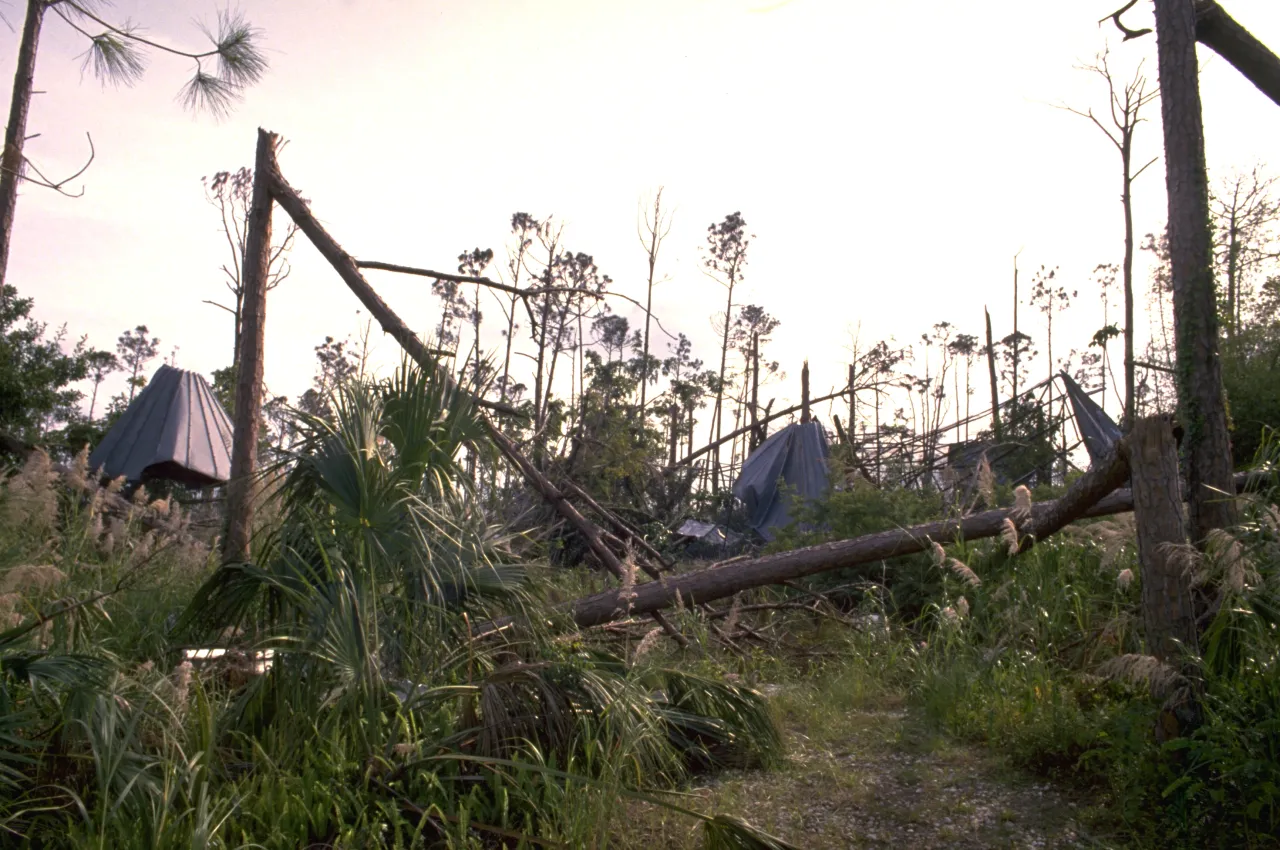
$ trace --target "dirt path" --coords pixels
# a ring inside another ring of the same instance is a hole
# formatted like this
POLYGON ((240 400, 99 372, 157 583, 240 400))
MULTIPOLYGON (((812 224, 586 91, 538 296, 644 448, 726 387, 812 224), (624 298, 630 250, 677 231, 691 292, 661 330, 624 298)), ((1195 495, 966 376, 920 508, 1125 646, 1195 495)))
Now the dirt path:
MULTIPOLYGON (((790 739, 787 764, 778 771, 729 773, 697 783, 690 790, 702 811, 732 813, 801 848, 1056 848, 1116 846, 1090 835, 1079 825, 1089 801, 1036 778, 1011 770, 984 749, 950 743, 927 732, 899 706, 866 707, 819 720, 794 711, 773 690, 790 739)), ((635 833, 627 848, 699 848, 698 832, 685 822, 646 809, 633 822, 635 833)))

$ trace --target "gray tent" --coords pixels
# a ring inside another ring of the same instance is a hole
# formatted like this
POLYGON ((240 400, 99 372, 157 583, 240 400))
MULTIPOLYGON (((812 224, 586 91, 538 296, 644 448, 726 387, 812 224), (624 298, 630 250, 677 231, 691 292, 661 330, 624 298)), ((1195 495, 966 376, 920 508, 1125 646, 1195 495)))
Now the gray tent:
POLYGON ((733 494, 746 505, 749 524, 766 540, 773 540, 774 529, 784 526, 790 521, 789 500, 777 487, 780 478, 799 499, 817 498, 825 493, 829 485, 828 444, 825 432, 817 421, 794 423, 783 428, 767 439, 749 456, 733 489, 733 494))
POLYGON ((1097 463, 1106 457, 1122 435, 1121 429, 1083 389, 1080 385, 1065 372, 1060 372, 1060 377, 1065 387, 1073 412, 1078 431, 1090 457, 1091 463, 1097 463))
POLYGON ((233 426, 226 412, 201 374, 165 366, 160 367, 146 387, 141 391, 91 455, 89 461, 90 469, 100 469, 111 479, 122 475, 130 481, 165 479, 196 487, 226 483, 230 476, 233 426))

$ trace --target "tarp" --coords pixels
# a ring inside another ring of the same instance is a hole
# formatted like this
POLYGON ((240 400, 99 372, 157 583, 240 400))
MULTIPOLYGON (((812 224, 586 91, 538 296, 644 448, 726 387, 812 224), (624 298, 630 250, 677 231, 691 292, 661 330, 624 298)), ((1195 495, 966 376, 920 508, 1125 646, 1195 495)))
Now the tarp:
POLYGON ((1122 430, 1083 389, 1065 371, 1059 374, 1072 407, 1078 430, 1090 457, 1091 463, 1096 464, 1106 457, 1122 436, 1122 430))
POLYGON ((233 424, 201 374, 163 365, 106 435, 89 459, 90 469, 100 469, 111 479, 122 475, 128 480, 166 479, 197 487, 226 483, 230 476, 233 424))
POLYGON ((829 485, 828 448, 827 436, 818 421, 794 423, 781 429, 767 439, 749 456, 733 489, 733 494, 745 504, 749 523, 765 540, 773 540, 775 529, 785 526, 790 520, 790 501, 777 485, 780 478, 799 500, 817 498, 825 493, 829 485))

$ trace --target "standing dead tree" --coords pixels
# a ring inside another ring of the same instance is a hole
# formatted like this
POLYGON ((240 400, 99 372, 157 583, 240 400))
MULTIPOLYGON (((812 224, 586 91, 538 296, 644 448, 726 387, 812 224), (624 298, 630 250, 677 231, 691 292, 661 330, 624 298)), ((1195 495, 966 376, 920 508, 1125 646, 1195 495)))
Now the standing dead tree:
POLYGON ((1193 542, 1203 546, 1212 530, 1233 526, 1236 515, 1234 500, 1222 495, 1231 492, 1232 461, 1218 349, 1218 322, 1203 129, 1196 50, 1195 15, 1190 0, 1156 0, 1155 9, 1168 201, 1168 228, 1175 320, 1177 383, 1180 415, 1186 434, 1189 521, 1193 542))
POLYGON ((1061 108, 1091 121, 1115 147, 1121 159, 1121 198, 1124 232, 1124 251, 1122 267, 1122 279, 1124 299, 1124 365, 1125 387, 1123 422, 1132 423, 1135 414, 1134 311, 1133 278, 1134 238, 1132 206, 1132 183, 1158 159, 1153 158, 1134 171, 1133 164, 1133 141, 1138 124, 1142 122, 1141 110, 1159 96, 1158 90, 1149 90, 1140 63, 1130 81, 1119 87, 1109 64, 1109 53, 1104 51, 1098 55, 1093 64, 1082 66, 1082 70, 1098 75, 1105 81, 1108 93, 1108 114, 1110 127, 1097 117, 1092 108, 1082 110, 1067 105, 1061 108))

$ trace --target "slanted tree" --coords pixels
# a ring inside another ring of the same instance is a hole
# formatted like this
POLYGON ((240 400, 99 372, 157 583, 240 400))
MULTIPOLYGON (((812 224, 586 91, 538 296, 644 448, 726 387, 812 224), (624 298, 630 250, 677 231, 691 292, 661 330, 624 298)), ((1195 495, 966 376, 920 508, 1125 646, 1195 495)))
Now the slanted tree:
POLYGON ((159 337, 148 337, 149 331, 146 325, 139 325, 131 330, 127 330, 118 338, 116 347, 122 369, 128 373, 127 385, 129 387, 126 406, 133 401, 136 391, 146 386, 147 379, 143 372, 145 365, 159 355, 159 337))
POLYGON ((1175 321, 1179 410, 1185 432, 1184 445, 1187 467, 1189 525, 1193 544, 1204 546, 1211 531, 1233 525, 1237 514, 1234 500, 1222 496, 1233 492, 1231 453, 1218 348, 1218 328, 1208 190, 1196 47, 1196 17, 1192 0, 1154 0, 1169 216, 1168 229, 1175 321))
MULTIPOLYGON (((224 116, 246 87, 260 80, 268 64, 258 45, 262 34, 240 15, 229 11, 219 14, 216 28, 200 27, 212 46, 206 51, 187 51, 168 46, 143 35, 141 28, 132 23, 112 24, 99 14, 102 4, 91 0, 26 0, 26 14, 19 44, 3 153, 0 157, 0 293, 6 276, 19 185, 21 181, 67 193, 63 187, 84 172, 88 163, 75 174, 60 180, 45 177, 25 154, 28 119, 34 87, 37 53, 46 15, 50 12, 88 42, 82 66, 105 84, 131 85, 143 77, 150 49, 194 61, 195 72, 182 89, 179 98, 187 108, 224 116)), ((90 162, 94 155, 90 141, 90 162)))

